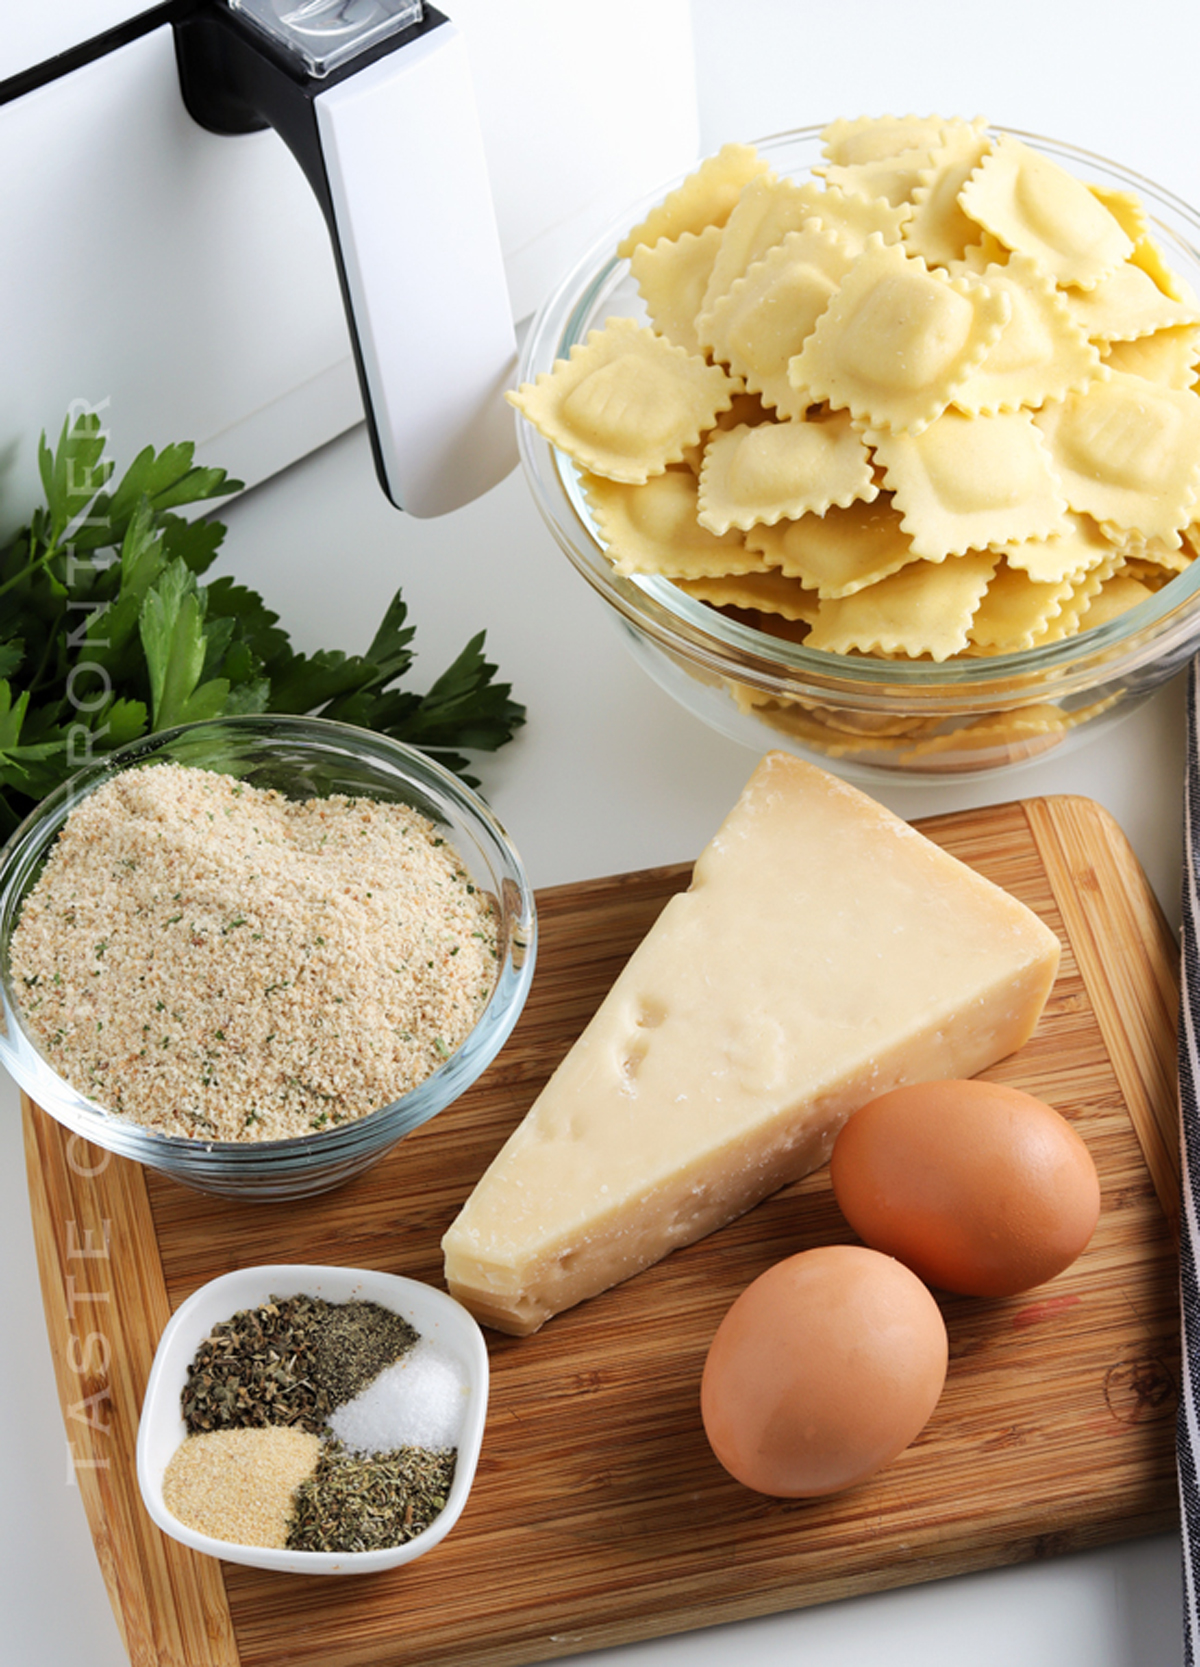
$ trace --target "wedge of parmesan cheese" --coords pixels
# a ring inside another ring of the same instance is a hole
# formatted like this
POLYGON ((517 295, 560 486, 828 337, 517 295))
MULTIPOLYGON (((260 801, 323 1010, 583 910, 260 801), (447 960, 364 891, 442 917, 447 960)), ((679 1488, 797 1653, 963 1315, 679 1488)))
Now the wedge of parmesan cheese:
POLYGON ((484 1323, 514 1335, 529 1335, 551 1316, 639 1272, 673 1249, 707 1234, 825 1161, 842 1123, 867 1099, 906 1082, 971 1076, 1022 1046, 1036 1025, 1058 969, 1059 940, 1029 909, 845 782, 782 752, 765 757, 695 868, 690 890, 671 899, 594 1016, 476 1186, 443 1240, 448 1289, 484 1323))

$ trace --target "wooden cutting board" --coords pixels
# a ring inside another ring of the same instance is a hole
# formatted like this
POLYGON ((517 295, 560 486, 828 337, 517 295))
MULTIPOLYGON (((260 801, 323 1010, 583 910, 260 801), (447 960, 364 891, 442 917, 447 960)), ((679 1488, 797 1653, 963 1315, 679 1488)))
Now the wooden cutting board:
POLYGON ((139 1405, 157 1338, 172 1309, 204 1281, 237 1265, 294 1260, 374 1267, 441 1283, 440 1233, 670 895, 688 882, 687 865, 543 891, 539 963, 528 1010, 486 1078, 453 1110, 410 1137, 373 1171, 339 1191, 306 1203, 242 1206, 201 1196, 76 1141, 35 1107, 25 1106, 30 1189, 45 1306, 68 1437, 103 1572, 135 1667, 507 1667, 1168 1529, 1177 1522, 1173 1435, 1178 1376, 1175 1042, 1178 959, 1173 939, 1123 834, 1092 801, 1060 796, 926 820, 922 831, 1031 905, 1062 938, 1063 967, 1037 1032, 1026 1048, 987 1074, 1045 1098, 1077 1122, 1104 1182, 1102 1222, 1081 1260, 1052 1283, 1013 1300, 942 1299, 952 1352, 946 1391, 924 1434, 888 1469, 851 1493, 816 1501, 772 1501, 735 1485, 709 1454, 698 1414, 698 1384, 707 1344, 734 1294, 774 1260, 815 1244, 850 1239, 822 1171, 780 1193, 725 1229, 519 1341, 489 1333, 493 1384, 484 1448, 472 1496, 456 1529, 429 1557, 387 1575, 322 1581, 247 1570, 198 1556, 159 1533, 141 1507, 133 1463, 139 1405))

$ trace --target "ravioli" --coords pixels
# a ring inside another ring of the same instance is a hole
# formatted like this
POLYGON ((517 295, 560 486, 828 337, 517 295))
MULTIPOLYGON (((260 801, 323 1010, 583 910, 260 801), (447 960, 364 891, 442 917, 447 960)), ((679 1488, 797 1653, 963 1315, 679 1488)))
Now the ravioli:
POLYGON ((1068 504, 1061 490, 1048 449, 1029 412, 1020 410, 975 418, 951 409, 918 433, 871 435, 874 452, 916 552, 931 560, 1026 539, 1045 538, 1065 529, 1068 504))
POLYGON ((797 518, 807 513, 822 515, 832 507, 873 500, 878 492, 866 443, 844 413, 834 413, 822 419, 744 425, 714 436, 706 448, 700 477, 698 518, 701 525, 716 533, 797 518))
POLYGON ((767 561, 798 578, 824 598, 844 597, 874 584, 918 558, 888 492, 869 503, 861 499, 849 505, 767 527, 753 527, 746 535, 747 549, 759 551, 767 561))
POLYGON ((856 421, 871 429, 916 434, 935 421, 998 338, 1011 310, 1008 300, 969 276, 952 277, 874 236, 819 318, 801 351, 788 363, 788 378, 806 404, 824 400, 836 408, 848 408, 856 421))
POLYGON ((629 319, 617 317, 572 350, 570 358, 508 396, 511 402, 548 439, 588 470, 623 482, 641 482, 682 460, 685 453, 730 405, 741 386, 722 370, 629 319))
POLYGON ((911 210, 903 226, 903 240, 908 250, 932 263, 947 267, 964 258, 968 249, 979 243, 981 227, 965 213, 959 202, 961 190, 993 145, 981 122, 973 124, 951 123, 941 130, 926 167, 920 170, 911 194, 911 210))
POLYGON ((1011 134, 1002 135, 963 188, 958 200, 965 213, 1010 249, 1031 255, 1061 284, 1089 290, 1133 253, 1133 243, 1110 208, 1067 170, 1011 134))
POLYGON ((711 225, 723 226, 735 207, 743 187, 757 175, 769 171, 753 146, 731 143, 709 158, 632 229, 618 245, 617 252, 619 258, 630 257, 639 244, 653 245, 664 237, 675 239, 687 231, 697 235, 711 225))
POLYGON ((1147 537, 1160 537, 1177 547, 1182 529, 1191 521, 1200 489, 1200 400, 1193 392, 1176 390, 1123 372, 1108 372, 1087 389, 1039 410, 1033 418, 1046 438, 1057 475, 1070 508, 1120 530, 1135 529, 1147 537))
POLYGON ((1030 257, 1015 252, 1004 264, 988 263, 979 275, 990 290, 1009 298, 1009 317, 996 340, 952 398, 956 409, 970 414, 987 415, 1024 408, 1032 409, 1086 387, 1100 372, 1101 354, 1066 296, 1053 283, 1049 274, 1030 257))
POLYGON ((840 598, 822 602, 808 640, 810 646, 835 653, 858 652, 944 660, 968 647, 970 624, 998 565, 999 557, 987 551, 973 551, 938 562, 914 561, 876 583, 840 598))
POLYGON ((836 234, 816 222, 788 234, 759 261, 754 263, 697 323, 698 340, 734 375, 784 417, 802 417, 808 405, 816 402, 794 386, 789 375, 789 364, 800 351, 842 283, 853 262, 847 248, 836 234))
POLYGON ((630 258, 630 267, 654 330, 670 342, 692 354, 703 356, 704 350, 697 334, 696 319, 710 280, 722 237, 722 229, 713 225, 700 234, 685 232, 677 239, 663 238, 653 245, 638 244, 630 258))
POLYGON ((610 559, 618 572, 665 576, 672 578, 710 576, 751 571, 767 565, 760 554, 748 551, 740 531, 717 535, 700 524, 698 517, 698 482, 689 470, 671 470, 641 483, 618 482, 597 476, 584 477, 585 495, 608 546, 610 559))

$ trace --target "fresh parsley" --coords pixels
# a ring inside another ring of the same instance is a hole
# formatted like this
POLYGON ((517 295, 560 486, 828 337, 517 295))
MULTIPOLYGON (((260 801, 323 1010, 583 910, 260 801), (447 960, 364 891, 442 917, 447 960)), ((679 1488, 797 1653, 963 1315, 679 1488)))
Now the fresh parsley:
POLYGON ((400 687, 415 659, 405 603, 397 590, 366 653, 298 652, 260 594, 224 575, 202 584, 226 532, 212 517, 187 518, 177 511, 241 489, 222 469, 197 466, 190 442, 141 451, 115 485, 98 416, 87 413, 65 423, 55 449, 41 436, 38 458, 45 501, 0 552, 0 839, 6 838, 38 801, 82 765, 156 730, 217 715, 266 712, 319 715, 371 729, 421 748, 474 786, 463 751, 495 751, 525 722, 525 712, 484 654, 485 632, 478 632, 424 694, 400 687))

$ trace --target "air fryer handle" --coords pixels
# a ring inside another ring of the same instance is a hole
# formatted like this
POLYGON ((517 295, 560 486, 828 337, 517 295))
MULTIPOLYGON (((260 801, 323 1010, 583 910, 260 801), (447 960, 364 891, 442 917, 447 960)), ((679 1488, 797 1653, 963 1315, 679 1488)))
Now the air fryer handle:
POLYGON ((195 118, 214 132, 235 133, 270 124, 289 145, 316 191, 330 227, 379 479, 393 504, 418 516, 438 516, 478 497, 505 476, 517 461, 512 414, 502 398, 516 364, 515 336, 485 157, 463 39, 452 23, 427 7, 424 22, 333 75, 319 79, 284 61, 219 5, 211 5, 176 23, 177 54, 185 103, 195 118))

